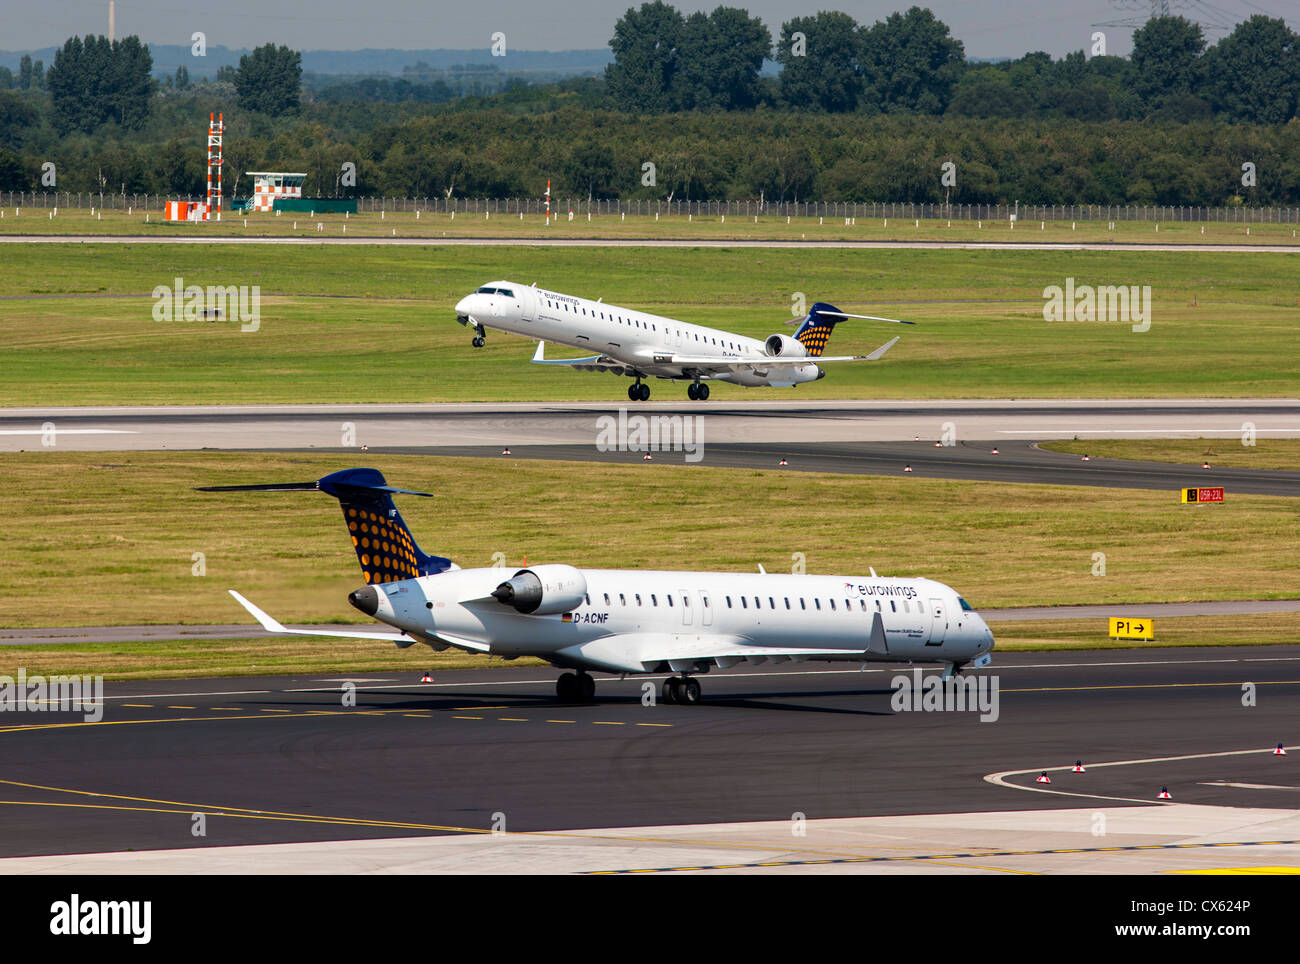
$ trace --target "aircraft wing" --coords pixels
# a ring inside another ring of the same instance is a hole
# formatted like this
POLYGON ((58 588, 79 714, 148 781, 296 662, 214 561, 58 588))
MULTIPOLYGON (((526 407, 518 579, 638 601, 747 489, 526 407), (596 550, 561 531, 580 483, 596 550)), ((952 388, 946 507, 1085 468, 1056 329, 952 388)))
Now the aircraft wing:
POLYGON ((610 635, 562 649, 556 655, 612 672, 635 672, 652 671, 665 662, 674 671, 692 670, 700 661, 711 662, 725 669, 745 661, 755 666, 762 663, 865 656, 889 656, 881 617, 877 612, 870 631, 857 638, 846 638, 843 646, 800 647, 757 645, 743 635, 684 633, 635 633, 610 635))
POLYGON ((769 370, 773 368, 794 367, 811 364, 868 361, 877 360, 901 339, 897 336, 868 355, 838 356, 812 356, 785 358, 762 356, 752 356, 740 358, 720 358, 716 356, 654 355, 655 365, 666 364, 717 371, 748 370, 769 370))
POLYGON ((544 357, 545 341, 539 341, 536 351, 531 361, 537 364, 558 365, 571 367, 580 370, 600 370, 613 369, 621 372, 628 367, 626 363, 621 362, 604 355, 594 355, 571 359, 548 359, 544 357))
MULTIPOLYGON (((408 647, 421 638, 404 633, 393 633, 358 631, 309 630, 289 629, 234 590, 227 591, 255 618, 268 633, 279 635, 286 634, 358 639, 394 641, 400 649, 408 647)), ((430 640, 446 644, 475 653, 487 653, 490 647, 476 641, 444 636, 430 636, 430 640)))

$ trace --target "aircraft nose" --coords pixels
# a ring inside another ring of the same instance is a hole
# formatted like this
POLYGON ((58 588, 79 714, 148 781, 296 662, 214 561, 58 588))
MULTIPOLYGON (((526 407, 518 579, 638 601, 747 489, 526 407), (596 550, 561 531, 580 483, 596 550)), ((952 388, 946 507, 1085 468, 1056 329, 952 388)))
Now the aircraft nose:
POLYGON ((368 585, 352 592, 348 597, 349 603, 362 612, 369 616, 375 616, 379 607, 379 599, 377 590, 372 586, 368 585))
POLYGON ((459 316, 468 316, 470 313, 470 304, 473 296, 466 296, 459 301, 455 308, 456 314, 459 316))

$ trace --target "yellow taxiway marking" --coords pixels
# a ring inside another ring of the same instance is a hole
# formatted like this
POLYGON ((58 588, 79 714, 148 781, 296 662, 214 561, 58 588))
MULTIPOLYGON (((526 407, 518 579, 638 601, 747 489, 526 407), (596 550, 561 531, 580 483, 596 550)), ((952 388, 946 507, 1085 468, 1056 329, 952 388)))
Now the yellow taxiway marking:
POLYGON ((549 723, 570 724, 574 724, 578 721, 574 720, 546 720, 545 722, 549 723))
POLYGON ((1170 873, 1193 875, 1300 875, 1300 867, 1270 866, 1266 867, 1247 867, 1180 870, 1170 871, 1170 873))
MULTIPOLYGON (((287 709, 273 708, 262 708, 258 711, 265 713, 291 713, 292 711, 287 709)), ((363 710, 358 712, 364 712, 363 710)))
POLYGON ((198 708, 194 706, 182 706, 176 705, 174 706, 170 705, 165 708, 180 710, 194 710, 198 708))
POLYGON ((431 714, 425 713, 405 713, 402 715, 406 717, 421 718, 426 719, 431 718, 431 714))
POLYGON ((128 704, 124 703, 120 705, 124 707, 137 708, 152 708, 154 704, 128 704))
POLYGON ((475 720, 480 720, 484 719, 483 717, 473 716, 453 716, 452 719, 475 720))
MULTIPOLYGON (((1239 680, 1223 682, 1154 683, 1148 684, 1122 684, 1061 687, 1021 688, 1016 689, 1004 688, 999 691, 1003 693, 1058 692, 1167 688, 1219 687, 1224 686, 1239 687, 1243 684, 1239 680)), ((1293 685, 1300 684, 1300 680, 1284 681, 1259 681, 1255 685, 1293 685)))
POLYGON ((528 720, 523 718, 498 718, 497 717, 498 721, 519 722, 528 722, 528 720))
POLYGON ((210 709, 214 711, 239 711, 243 709, 242 707, 211 707, 210 709))
POLYGON ((654 723, 643 723, 645 722, 633 724, 638 726, 659 727, 672 727, 674 724, 654 723))
POLYGON ((626 725, 624 722, 618 721, 593 721, 593 725, 626 725))

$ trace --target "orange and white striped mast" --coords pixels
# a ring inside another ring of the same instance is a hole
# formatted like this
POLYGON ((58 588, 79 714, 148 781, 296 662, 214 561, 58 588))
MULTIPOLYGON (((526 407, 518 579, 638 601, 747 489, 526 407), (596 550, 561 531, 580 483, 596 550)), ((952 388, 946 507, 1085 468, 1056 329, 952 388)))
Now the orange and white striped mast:
POLYGON ((551 219, 550 210, 551 186, 551 180, 548 179, 545 195, 546 217, 545 222, 548 227, 551 219))
POLYGON ((210 113, 210 122, 208 136, 207 179, 207 208, 204 219, 210 221, 214 207, 217 221, 221 221, 222 193, 222 168, 223 164, 222 147, 224 127, 224 115, 210 113), (215 190, 213 180, 214 168, 215 170, 215 190))

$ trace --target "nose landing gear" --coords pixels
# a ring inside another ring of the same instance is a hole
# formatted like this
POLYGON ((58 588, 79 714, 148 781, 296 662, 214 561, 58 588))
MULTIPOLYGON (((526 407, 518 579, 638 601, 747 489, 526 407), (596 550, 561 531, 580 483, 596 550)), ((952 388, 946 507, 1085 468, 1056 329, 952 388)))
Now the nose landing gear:
POLYGON ((476 333, 472 339, 472 343, 473 347, 480 348, 485 345, 485 338, 486 332, 482 325, 475 324, 474 329, 476 333))

